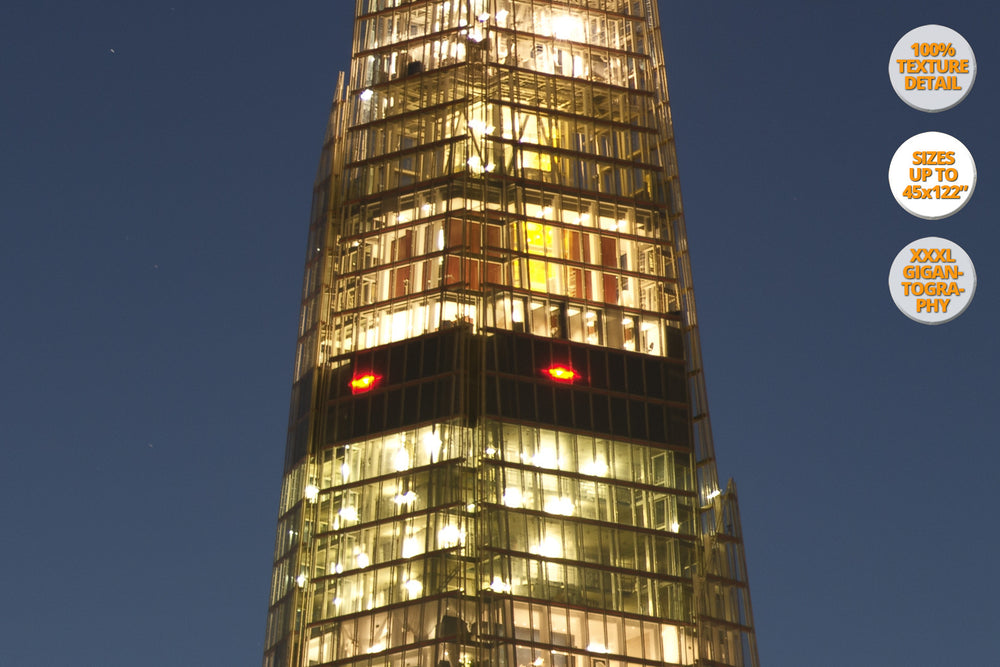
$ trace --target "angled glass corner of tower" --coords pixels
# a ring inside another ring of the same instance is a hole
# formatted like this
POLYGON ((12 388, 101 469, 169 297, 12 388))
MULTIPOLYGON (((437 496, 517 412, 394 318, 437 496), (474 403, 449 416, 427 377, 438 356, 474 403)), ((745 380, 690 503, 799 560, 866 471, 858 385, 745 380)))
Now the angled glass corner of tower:
POLYGON ((338 84, 314 191, 265 647, 264 667, 351 665, 398 667, 599 667, 634 664, 757 666, 757 658, 734 485, 721 489, 715 471, 655 2, 644 0, 357 0, 351 73, 338 84))

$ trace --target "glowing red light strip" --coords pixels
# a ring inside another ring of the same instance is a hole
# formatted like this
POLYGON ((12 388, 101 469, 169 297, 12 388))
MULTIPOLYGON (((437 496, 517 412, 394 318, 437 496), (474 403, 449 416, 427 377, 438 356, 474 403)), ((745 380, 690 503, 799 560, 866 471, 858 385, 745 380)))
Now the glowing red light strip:
POLYGON ((366 374, 355 375, 352 379, 350 383, 351 390, 353 394, 363 393, 372 390, 381 378, 381 376, 371 373, 364 373, 366 374))
POLYGON ((580 375, 574 370, 568 366, 555 365, 543 370, 543 373, 553 380, 567 383, 571 383, 579 379, 580 375))

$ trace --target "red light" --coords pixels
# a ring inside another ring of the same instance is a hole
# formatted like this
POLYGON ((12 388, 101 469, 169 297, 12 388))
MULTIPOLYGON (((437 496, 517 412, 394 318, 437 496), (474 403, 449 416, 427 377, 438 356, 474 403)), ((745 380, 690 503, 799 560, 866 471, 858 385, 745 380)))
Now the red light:
POLYGON ((571 383, 579 379, 580 375, 571 368, 567 366, 555 365, 543 370, 543 373, 549 377, 549 378, 559 382, 571 383))
POLYGON ((365 373, 363 374, 355 375, 352 379, 350 383, 352 394, 357 394, 366 392, 372 390, 381 378, 381 376, 371 373, 365 373))

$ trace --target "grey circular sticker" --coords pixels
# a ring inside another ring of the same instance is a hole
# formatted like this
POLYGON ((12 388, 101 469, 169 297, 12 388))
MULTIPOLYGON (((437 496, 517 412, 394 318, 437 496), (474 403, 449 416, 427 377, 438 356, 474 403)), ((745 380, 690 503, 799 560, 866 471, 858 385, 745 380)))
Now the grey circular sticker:
POLYGON ((905 34, 896 44, 890 57, 888 69, 890 80, 897 95, 909 106, 924 112, 939 112, 952 108, 961 102, 971 90, 976 76, 976 61, 971 46, 959 33, 945 26, 929 24, 914 29, 905 34))
POLYGON ((933 325, 945 323, 959 317, 971 303, 976 287, 976 273, 971 259, 961 247, 949 240, 937 237, 927 237, 911 242, 898 253, 891 266, 888 280, 890 292, 894 302, 901 312, 909 318, 920 323, 933 325))

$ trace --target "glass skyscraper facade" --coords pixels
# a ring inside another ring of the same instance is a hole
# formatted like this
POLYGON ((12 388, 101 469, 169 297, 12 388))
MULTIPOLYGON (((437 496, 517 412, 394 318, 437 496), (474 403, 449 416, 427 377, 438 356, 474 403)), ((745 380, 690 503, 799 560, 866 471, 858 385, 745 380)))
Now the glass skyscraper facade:
POLYGON ((628 665, 758 665, 734 486, 718 484, 703 382, 656 2, 646 0, 356 0, 352 71, 338 83, 314 191, 264 658, 265 667, 332 665, 379 667, 624 667, 628 665))

